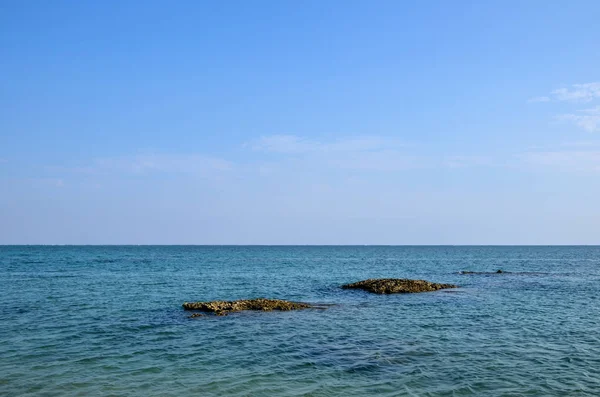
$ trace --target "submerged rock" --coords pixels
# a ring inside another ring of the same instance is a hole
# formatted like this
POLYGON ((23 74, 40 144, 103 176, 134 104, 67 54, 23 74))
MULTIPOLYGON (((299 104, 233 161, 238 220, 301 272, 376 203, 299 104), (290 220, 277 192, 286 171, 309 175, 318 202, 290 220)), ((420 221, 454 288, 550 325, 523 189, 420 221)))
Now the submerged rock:
POLYGON ((236 312, 248 310, 263 311, 270 311, 274 310, 285 311, 311 308, 316 307, 306 303, 285 301, 285 300, 259 298, 258 299, 227 301, 193 302, 185 302, 182 307, 186 310, 197 310, 197 311, 213 313, 217 315, 226 315, 231 312, 236 312))
POLYGON ((485 272, 467 271, 462 271, 458 273, 460 274, 495 274, 510 273, 500 269, 494 272, 485 272))
MULTIPOLYGON (((498 270, 490 272, 466 271, 461 271, 457 274, 466 275, 493 275, 502 274, 514 276, 538 276, 558 274, 559 273, 539 272, 533 272, 519 271, 515 272, 511 271, 498 270)), ((564 274, 566 273, 561 273, 564 274)))
POLYGON ((361 289, 369 292, 381 294, 402 293, 408 293, 429 292, 449 288, 457 288, 457 286, 452 284, 442 284, 429 282, 425 280, 397 279, 370 279, 348 284, 342 286, 343 289, 361 289))

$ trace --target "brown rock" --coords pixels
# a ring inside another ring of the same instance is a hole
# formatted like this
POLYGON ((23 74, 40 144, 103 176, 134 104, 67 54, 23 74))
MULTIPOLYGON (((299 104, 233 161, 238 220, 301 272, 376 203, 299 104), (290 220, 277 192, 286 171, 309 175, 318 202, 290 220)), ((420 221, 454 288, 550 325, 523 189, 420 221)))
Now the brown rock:
POLYGON ((343 289, 361 289, 369 292, 381 294, 402 293, 412 293, 436 291, 437 290, 449 288, 457 288, 457 285, 447 284, 442 284, 434 283, 423 280, 399 279, 369 279, 355 283, 347 284, 342 286, 343 289))
POLYGON ((226 315, 231 312, 237 312, 247 310, 269 311, 276 310, 285 311, 312 308, 313 306, 307 303, 293 302, 283 300, 258 298, 260 299, 228 301, 192 302, 187 302, 182 305, 185 310, 194 310, 213 313, 217 315, 226 315))

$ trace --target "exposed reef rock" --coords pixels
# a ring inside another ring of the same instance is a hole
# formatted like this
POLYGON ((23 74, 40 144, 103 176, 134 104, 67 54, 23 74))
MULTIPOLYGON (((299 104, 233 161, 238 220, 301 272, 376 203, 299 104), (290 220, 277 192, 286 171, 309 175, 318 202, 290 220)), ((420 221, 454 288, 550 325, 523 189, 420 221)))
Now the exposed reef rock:
MULTIPOLYGON (((227 301, 193 302, 187 302, 182 305, 185 310, 197 310, 197 311, 213 313, 220 316, 228 314, 232 312, 236 312, 248 310, 263 311, 270 311, 274 310, 285 311, 311 308, 315 308, 315 306, 305 303, 285 301, 285 300, 259 298, 259 299, 227 301)), ((202 316, 193 314, 191 317, 202 316)))
POLYGON ((429 292, 449 288, 457 288, 457 285, 447 284, 442 284, 429 282, 425 280, 397 279, 370 279, 348 284, 342 286, 343 289, 361 289, 369 292, 381 294, 402 293, 408 293, 429 292))

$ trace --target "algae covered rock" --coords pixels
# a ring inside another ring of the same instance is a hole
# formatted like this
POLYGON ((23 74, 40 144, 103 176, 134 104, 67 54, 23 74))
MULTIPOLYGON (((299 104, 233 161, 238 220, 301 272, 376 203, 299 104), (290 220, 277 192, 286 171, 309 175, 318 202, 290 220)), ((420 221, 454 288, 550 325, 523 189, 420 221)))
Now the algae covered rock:
POLYGON ((182 307, 186 310, 197 310, 197 311, 213 313, 217 315, 227 315, 228 313, 248 310, 261 311, 271 311, 275 310, 284 311, 305 309, 315 307, 306 303, 285 301, 285 300, 259 298, 258 299, 227 301, 193 302, 185 302, 182 307))
POLYGON ((434 283, 424 280, 398 279, 388 278, 390 279, 370 279, 348 284, 342 286, 343 289, 361 289, 369 292, 381 294, 430 292, 448 288, 456 288, 456 285, 434 283))

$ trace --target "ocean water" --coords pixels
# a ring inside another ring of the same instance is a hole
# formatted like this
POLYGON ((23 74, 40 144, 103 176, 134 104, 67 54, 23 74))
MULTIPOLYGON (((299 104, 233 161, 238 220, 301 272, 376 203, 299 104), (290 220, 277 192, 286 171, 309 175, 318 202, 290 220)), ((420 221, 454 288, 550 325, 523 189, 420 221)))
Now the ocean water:
POLYGON ((311 396, 596 396, 600 393, 600 247, 341 247, 111 246, 76 247, 0 246, 0 396, 311 396), (327 309, 286 312, 250 312, 190 319, 180 305, 186 301, 250 298, 265 297, 334 304, 327 309), (458 284, 460 289, 419 294, 379 295, 339 288, 340 284, 376 277, 403 277, 458 284), (493 271, 499 269, 515 273, 467 275, 457 274, 460 270, 493 271))

